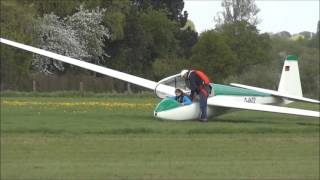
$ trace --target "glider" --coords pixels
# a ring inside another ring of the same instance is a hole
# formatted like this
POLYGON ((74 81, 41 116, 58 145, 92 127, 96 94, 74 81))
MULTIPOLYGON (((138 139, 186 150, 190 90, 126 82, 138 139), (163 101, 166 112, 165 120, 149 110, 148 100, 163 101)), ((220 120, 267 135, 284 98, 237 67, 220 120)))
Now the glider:
MULTIPOLYGON (((283 106, 295 101, 299 101, 319 104, 319 101, 303 97, 298 66, 298 58, 293 55, 288 55, 285 60, 279 84, 278 91, 265 89, 233 83, 229 85, 212 84, 214 95, 208 96, 208 116, 217 116, 225 113, 232 109, 236 109, 260 111, 296 115, 314 117, 320 117, 320 112, 308 110, 284 107, 283 106)), ((60 61, 87 69, 93 71, 121 80, 149 89, 154 91, 156 95, 162 99, 154 110, 154 116, 158 118, 170 120, 190 120, 199 118, 200 111, 199 104, 196 100, 190 105, 182 105, 167 96, 174 96, 174 92, 176 88, 179 88, 186 92, 189 91, 183 79, 177 74, 163 79, 158 82, 153 81, 111 69, 61 55, 41 49, 12 41, 2 38, 0 38, 1 43, 54 59, 60 61)))

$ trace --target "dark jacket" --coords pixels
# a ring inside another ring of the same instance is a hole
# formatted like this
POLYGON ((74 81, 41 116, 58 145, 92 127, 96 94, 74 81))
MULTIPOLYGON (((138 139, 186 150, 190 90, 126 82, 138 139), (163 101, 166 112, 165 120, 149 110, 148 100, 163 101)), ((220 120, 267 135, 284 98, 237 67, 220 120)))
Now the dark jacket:
POLYGON ((191 91, 191 95, 190 95, 192 99, 194 97, 194 93, 195 93, 199 94, 200 88, 200 87, 203 83, 202 79, 197 75, 196 74, 194 71, 189 71, 191 72, 188 72, 187 80, 189 81, 189 87, 191 91))

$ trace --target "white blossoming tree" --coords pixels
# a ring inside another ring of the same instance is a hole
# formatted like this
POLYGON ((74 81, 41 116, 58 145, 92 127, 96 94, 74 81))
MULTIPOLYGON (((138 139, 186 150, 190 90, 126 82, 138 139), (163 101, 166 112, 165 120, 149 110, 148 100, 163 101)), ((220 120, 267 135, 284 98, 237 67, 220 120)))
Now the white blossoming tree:
MULTIPOLYGON (((40 47, 43 49, 67 56, 75 58, 97 64, 101 63, 106 55, 103 50, 104 43, 103 42, 104 38, 109 38, 110 36, 109 30, 101 24, 106 9, 97 8, 93 10, 86 10, 81 5, 77 12, 71 16, 68 16, 64 18, 60 18, 54 14, 47 14, 37 20, 36 30, 40 38, 39 39, 40 47)), ((47 73, 51 73, 56 70, 61 71, 65 71, 65 66, 62 62, 41 56, 35 55, 32 65, 41 72, 47 73)))

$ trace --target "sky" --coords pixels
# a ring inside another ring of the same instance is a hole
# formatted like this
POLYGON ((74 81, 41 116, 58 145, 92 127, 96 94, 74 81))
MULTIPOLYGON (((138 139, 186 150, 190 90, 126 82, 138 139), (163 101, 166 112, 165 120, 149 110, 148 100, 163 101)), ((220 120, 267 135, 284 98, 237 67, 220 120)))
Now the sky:
MULTIPOLYGON (((282 31, 287 31, 294 34, 304 31, 316 32, 317 28, 317 24, 319 19, 319 0, 255 0, 256 4, 260 10, 257 17, 261 20, 257 27, 262 33, 266 32, 270 32, 275 33, 282 31)), ((221 0, 185 0, 185 5, 184 10, 188 11, 189 16, 188 17, 195 25, 195 27, 198 32, 202 32, 209 29, 213 29, 215 27, 215 23, 214 18, 219 11, 222 11, 221 0)))

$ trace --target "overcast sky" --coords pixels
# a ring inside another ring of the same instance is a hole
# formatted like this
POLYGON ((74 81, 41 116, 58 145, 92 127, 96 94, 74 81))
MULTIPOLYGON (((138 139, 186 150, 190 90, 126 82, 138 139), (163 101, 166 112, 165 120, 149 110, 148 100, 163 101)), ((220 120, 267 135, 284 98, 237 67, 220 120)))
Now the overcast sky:
MULTIPOLYGON (((287 31, 293 34, 298 33, 303 31, 307 31, 316 32, 317 27, 317 23, 319 19, 319 0, 256 0, 256 4, 260 10, 258 16, 261 21, 258 25, 258 29, 262 32, 272 32, 274 33, 282 31, 287 31)), ((213 29, 215 25, 213 18, 218 12, 222 10, 221 4, 221 0, 185 0, 185 6, 184 10, 188 11, 189 15, 189 19, 193 21, 198 32, 201 32, 207 29, 213 29)))

